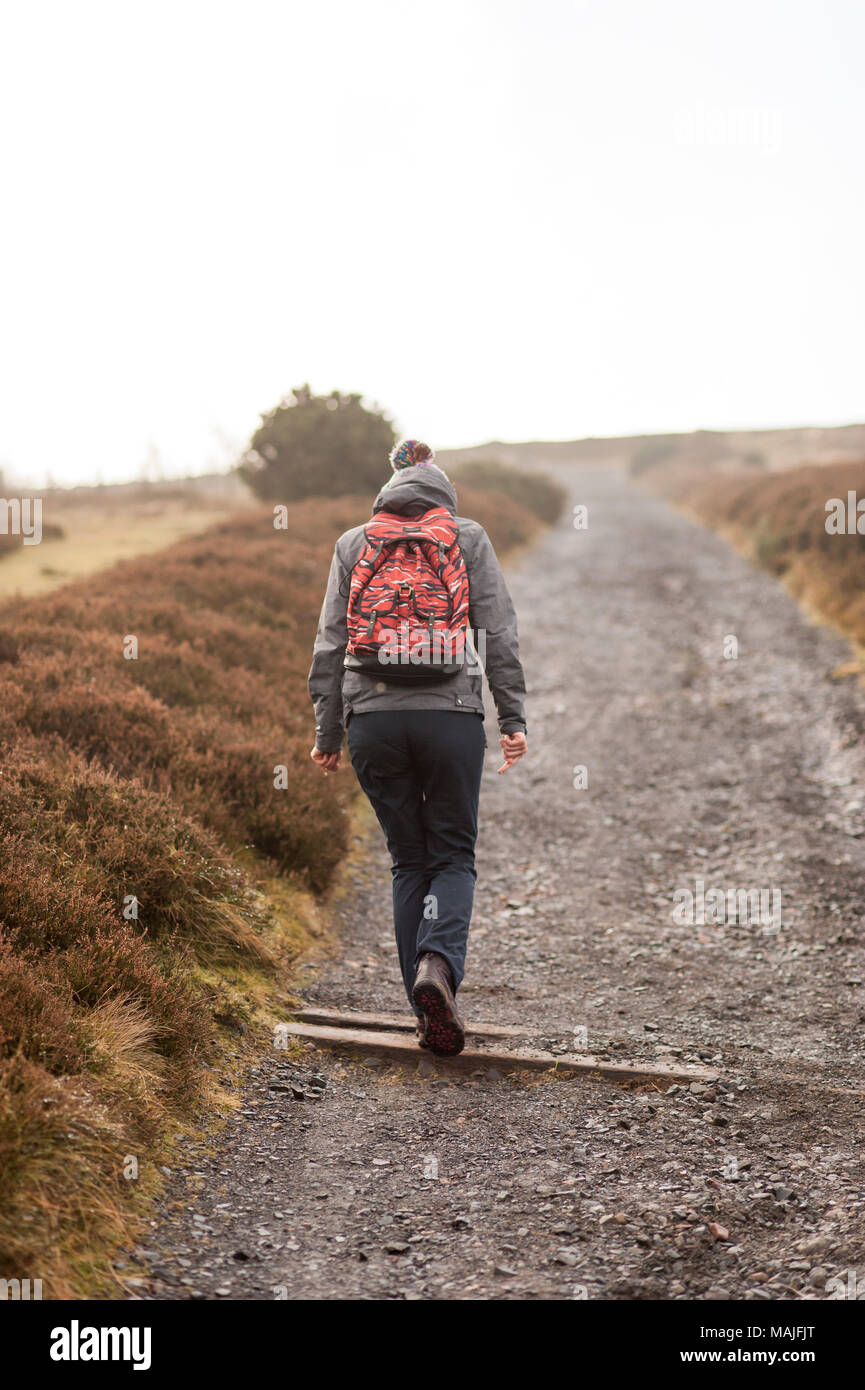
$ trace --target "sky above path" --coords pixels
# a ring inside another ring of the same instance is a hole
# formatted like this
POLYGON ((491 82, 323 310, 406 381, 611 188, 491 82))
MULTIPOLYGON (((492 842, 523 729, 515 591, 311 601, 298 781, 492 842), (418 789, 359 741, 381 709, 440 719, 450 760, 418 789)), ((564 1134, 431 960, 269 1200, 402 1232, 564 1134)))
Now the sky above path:
POLYGON ((401 431, 443 448, 480 442, 712 428, 846 423, 863 419, 862 270, 865 7, 853 0, 436 0, 304 0, 30 3, 0 7, 0 469, 30 483, 131 479, 147 466, 170 476, 228 466, 265 412, 296 384, 357 391, 386 408, 401 431))

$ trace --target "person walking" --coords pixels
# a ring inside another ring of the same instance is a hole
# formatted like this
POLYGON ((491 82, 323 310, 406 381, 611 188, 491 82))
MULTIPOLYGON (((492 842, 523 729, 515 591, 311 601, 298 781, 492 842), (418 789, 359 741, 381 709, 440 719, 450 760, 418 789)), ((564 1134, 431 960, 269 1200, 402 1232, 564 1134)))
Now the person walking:
POLYGON ((392 476, 376 496, 371 521, 346 532, 336 542, 307 680, 316 720, 312 759, 325 772, 338 771, 345 732, 353 768, 382 828, 392 860, 393 920, 400 967, 421 1046, 440 1054, 456 1054, 464 1047, 465 1029, 455 1001, 463 977, 476 876, 475 860, 480 782, 485 748, 482 676, 485 672, 498 714, 504 773, 527 753, 524 674, 519 655, 516 613, 498 560, 483 526, 457 514, 457 492, 426 443, 406 438, 391 451, 392 476))

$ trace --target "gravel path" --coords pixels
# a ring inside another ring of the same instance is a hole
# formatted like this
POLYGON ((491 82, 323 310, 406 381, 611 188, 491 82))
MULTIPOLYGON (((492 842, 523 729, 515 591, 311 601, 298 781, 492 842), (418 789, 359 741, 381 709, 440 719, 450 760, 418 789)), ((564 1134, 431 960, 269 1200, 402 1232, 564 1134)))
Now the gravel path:
MULTIPOLYGON (((784 590, 711 535, 607 468, 563 472, 590 522, 576 531, 567 516, 510 570, 529 681, 529 757, 500 778, 492 718, 482 801, 478 893, 462 1004, 470 1019, 524 1024, 545 1043, 611 1058, 708 1060, 723 1078, 718 1086, 638 1090, 587 1079, 483 1071, 463 1078, 306 1050, 297 1058, 271 1051, 254 1068, 241 1110, 209 1146, 189 1151, 189 1169, 173 1174, 147 1250, 121 1272, 137 1297, 262 1299, 813 1298, 865 1293, 865 1165, 860 1154, 865 1010, 862 913, 865 696, 853 681, 829 679, 849 650, 833 633, 809 625, 784 590), (756 925, 675 920, 675 892, 713 889, 777 891, 774 913, 756 925), (588 787, 573 786, 579 765, 587 769, 588 787), (730 636, 738 641, 738 658, 724 657, 730 636)), ((373 823, 337 902, 345 956, 308 969, 304 997, 328 1007, 398 1011, 403 1005, 387 915, 390 873, 373 823)))

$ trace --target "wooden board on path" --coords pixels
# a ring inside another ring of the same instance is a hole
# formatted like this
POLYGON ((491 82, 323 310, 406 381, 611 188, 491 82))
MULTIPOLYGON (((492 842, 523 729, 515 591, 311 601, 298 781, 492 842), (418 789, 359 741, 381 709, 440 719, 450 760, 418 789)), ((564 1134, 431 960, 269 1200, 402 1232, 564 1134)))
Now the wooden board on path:
POLYGON ((419 1047, 413 1035, 402 1032, 315 1024, 307 1022, 293 1022, 280 1025, 281 1032, 321 1047, 360 1051, 415 1065, 423 1059, 467 1071, 495 1068, 504 1072, 521 1069, 538 1070, 554 1070, 564 1074, 579 1074, 621 1081, 681 1083, 700 1082, 707 1083, 717 1080, 719 1072, 698 1067, 689 1068, 636 1063, 599 1061, 591 1058, 558 1055, 539 1051, 508 1051, 496 1049, 467 1049, 455 1057, 440 1057, 419 1047))
MULTIPOLYGON (((361 1012, 345 1012, 306 1005, 291 1012, 297 1021, 328 1026, 403 1032, 414 1035, 415 1021, 413 1017, 361 1012)), ((542 1034, 544 1030, 534 1030, 508 1025, 471 1023, 466 1025, 466 1032, 468 1036, 503 1038, 525 1038, 542 1034)))

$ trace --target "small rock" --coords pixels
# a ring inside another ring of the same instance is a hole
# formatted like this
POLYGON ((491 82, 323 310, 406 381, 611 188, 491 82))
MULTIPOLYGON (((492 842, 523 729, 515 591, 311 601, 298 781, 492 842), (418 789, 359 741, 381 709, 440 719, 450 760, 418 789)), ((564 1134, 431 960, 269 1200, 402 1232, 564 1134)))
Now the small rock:
POLYGON ((826 1253, 830 1247, 832 1243, 830 1238, 824 1235, 817 1234, 803 1239, 797 1243, 797 1248, 805 1255, 818 1255, 826 1253))

